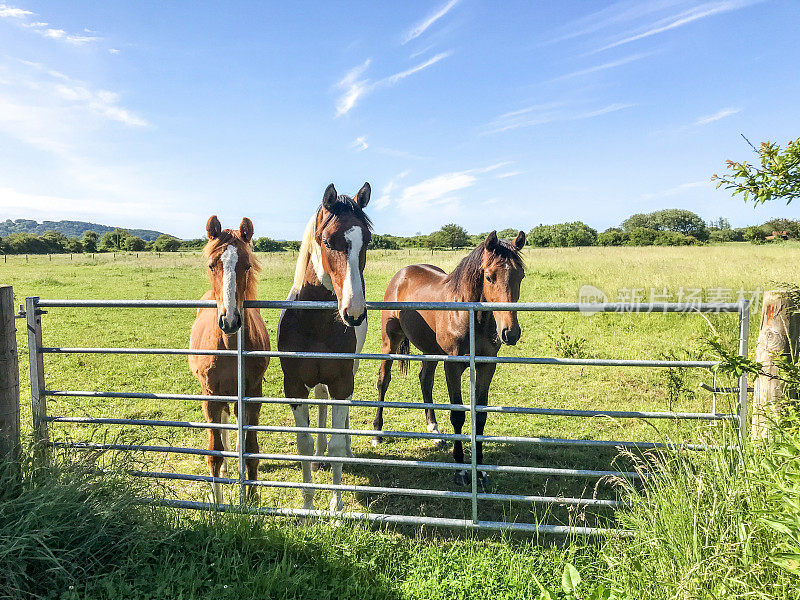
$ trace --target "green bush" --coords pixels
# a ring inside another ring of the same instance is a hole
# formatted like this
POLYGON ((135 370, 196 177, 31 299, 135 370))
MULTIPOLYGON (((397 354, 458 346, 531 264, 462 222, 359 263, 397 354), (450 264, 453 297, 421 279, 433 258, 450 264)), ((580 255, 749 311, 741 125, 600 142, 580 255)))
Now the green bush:
POLYGON ((540 225, 532 229, 529 233, 527 238, 530 245, 537 247, 556 247, 589 246, 595 245, 597 241, 597 231, 580 221, 551 225, 540 225))
POLYGON ((618 228, 609 228, 598 235, 597 241, 597 245, 602 246, 619 246, 624 245, 628 238, 627 234, 618 228))
POLYGON ((654 244, 658 231, 649 228, 641 227, 636 227, 627 232, 627 239, 624 245, 637 246, 648 246, 654 244))

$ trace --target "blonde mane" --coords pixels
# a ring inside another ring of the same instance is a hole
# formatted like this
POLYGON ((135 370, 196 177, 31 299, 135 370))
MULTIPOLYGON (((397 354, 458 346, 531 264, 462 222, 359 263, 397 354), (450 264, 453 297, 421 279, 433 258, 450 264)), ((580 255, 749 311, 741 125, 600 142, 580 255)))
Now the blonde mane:
POLYGON ((315 213, 309 221, 305 229, 302 241, 300 246, 299 253, 296 265, 292 290, 299 291, 302 287, 305 280, 305 276, 307 268, 311 255, 311 245, 316 236, 317 213, 315 213))

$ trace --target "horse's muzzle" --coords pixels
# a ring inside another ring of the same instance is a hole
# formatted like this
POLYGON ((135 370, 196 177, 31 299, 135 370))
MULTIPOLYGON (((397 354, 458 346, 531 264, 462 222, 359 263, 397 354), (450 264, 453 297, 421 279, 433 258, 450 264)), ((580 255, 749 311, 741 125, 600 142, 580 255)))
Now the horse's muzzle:
POLYGON ((519 340, 521 336, 521 328, 518 326, 510 328, 504 328, 501 333, 501 340, 504 344, 511 345, 515 345, 519 340))
POLYGON ((346 309, 343 312, 343 319, 346 324, 351 327, 356 327, 360 325, 365 320, 367 313, 366 309, 362 313, 358 318, 354 318, 349 315, 346 309))
POLYGON ((242 324, 241 317, 237 309, 234 313, 234 317, 231 323, 229 325, 225 315, 220 315, 219 319, 218 324, 221 330, 226 334, 232 334, 237 332, 240 328, 242 324))

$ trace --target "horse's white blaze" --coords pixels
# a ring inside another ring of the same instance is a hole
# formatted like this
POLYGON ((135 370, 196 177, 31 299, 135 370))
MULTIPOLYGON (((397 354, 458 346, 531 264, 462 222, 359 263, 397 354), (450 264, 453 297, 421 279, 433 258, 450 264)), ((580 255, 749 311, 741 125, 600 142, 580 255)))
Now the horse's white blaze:
POLYGON ((235 270, 238 262, 238 252, 236 248, 233 244, 229 244, 226 248, 221 257, 221 261, 223 268, 223 282, 222 286, 223 298, 223 309, 225 312, 225 320, 229 327, 233 324, 236 305, 236 274, 235 270))
POLYGON ((365 300, 360 269, 360 254, 363 243, 363 232, 361 227, 355 226, 345 232, 344 236, 348 240, 349 244, 347 259, 347 268, 342 293, 342 307, 352 319, 357 319, 365 312, 365 300))

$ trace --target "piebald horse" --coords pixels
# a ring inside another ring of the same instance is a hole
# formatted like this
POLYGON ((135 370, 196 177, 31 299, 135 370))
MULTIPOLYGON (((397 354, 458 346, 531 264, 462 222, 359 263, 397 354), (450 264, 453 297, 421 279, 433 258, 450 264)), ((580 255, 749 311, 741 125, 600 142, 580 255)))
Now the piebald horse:
MULTIPOLYGON (((524 264, 520 251, 525 245, 525 234, 521 230, 512 243, 499 239, 493 230, 449 275, 437 267, 425 264, 408 266, 399 271, 391 280, 384 297, 384 301, 518 302, 521 282, 524 277, 524 264)), ((467 311, 384 310, 382 314, 382 353, 409 353, 409 342, 426 354, 469 355, 469 319, 467 311)), ((515 311, 476 312, 475 334, 476 356, 496 356, 502 344, 515 345, 522 333, 515 311)), ((443 365, 451 404, 462 404, 461 377, 468 364, 447 362, 443 365)), ((476 405, 487 405, 489 388, 497 365, 491 363, 477 363, 476 368, 476 405)), ((422 362, 419 376, 424 403, 433 403, 434 376, 438 362, 422 362)), ((391 377, 392 360, 381 360, 378 379, 379 400, 383 402, 391 377)), ((450 419, 456 434, 461 434, 465 418, 464 411, 450 411, 450 419)), ((434 409, 425 409, 428 432, 439 433, 434 409)), ((453 449, 454 460, 459 463, 465 462, 462 441, 455 441, 453 449)), ((482 436, 487 413, 476 412, 476 434, 482 436)), ((377 407, 373 428, 379 432, 383 427, 383 407, 377 407)), ((456 473, 456 484, 465 486, 470 480, 466 469, 456 473)), ((483 464, 482 442, 478 441, 474 450, 478 464, 483 464)), ((485 472, 480 473, 480 483, 484 488, 488 482, 485 472)), ((371 442, 376 446, 383 439, 376 435, 371 442)), ((407 369, 407 360, 400 364, 401 370, 407 369)))
MULTIPOLYGON (((242 220, 239 230, 222 229, 216 214, 207 221, 208 241, 203 251, 207 264, 207 273, 212 289, 206 292, 202 300, 216 300, 217 308, 199 308, 191 330, 190 349, 215 350, 235 350, 237 346, 237 331, 242 327, 246 350, 270 350, 270 344, 267 330, 258 308, 243 309, 244 300, 256 300, 257 290, 257 275, 261 268, 252 249, 253 224, 247 217, 242 220)), ((204 395, 237 395, 237 357, 190 355, 188 361, 191 370, 200 383, 204 395)), ((262 397, 262 380, 268 364, 269 358, 247 358, 245 364, 245 395, 252 397, 262 397)), ((228 424, 230 415, 229 403, 216 401, 203 401, 203 409, 207 422, 228 424)), ((209 450, 229 451, 229 429, 209 429, 209 450)), ((217 456, 207 456, 207 463, 212 477, 227 477, 227 459, 217 456)), ((244 424, 257 425, 261 404, 247 403, 245 409, 244 424)), ((257 453, 259 448, 255 431, 246 431, 245 450, 249 453, 257 453)), ((257 480, 258 459, 247 458, 246 463, 247 479, 257 480)), ((213 501, 219 504, 223 501, 221 483, 213 483, 213 501)), ((251 500, 258 498, 255 486, 249 486, 248 495, 251 500)), ((234 401, 234 412, 239 419, 238 406, 234 401)))
MULTIPOLYGON (((371 222, 363 211, 369 202, 371 190, 366 182, 353 199, 345 195, 338 195, 332 183, 325 190, 321 205, 307 224, 297 260, 294 281, 288 299, 302 301, 338 301, 338 309, 326 310, 285 309, 282 313, 278 324, 277 342, 279 351, 306 351, 356 353, 361 351, 366 337, 367 327, 363 272, 366 261, 366 250, 371 238, 371 222)), ((358 362, 350 359, 301 359, 280 357, 286 397, 306 399, 313 388, 316 398, 351 399, 358 362)), ((328 456, 339 457, 349 454, 348 436, 333 433, 327 446, 328 456)), ((349 422, 349 406, 332 405, 332 429, 347 429, 349 422)), ((302 431, 297 433, 297 452, 308 456, 314 453, 314 443, 310 433, 302 431)), ((291 404, 296 427, 309 427, 309 408, 307 404, 291 404)), ((304 509, 313 509, 314 489, 303 488, 304 509)), ((330 502, 330 511, 342 510, 341 491, 335 490, 330 502)), ((340 485, 342 463, 334 462, 331 466, 333 484, 340 485)), ((323 456, 326 449, 325 434, 319 433, 317 439, 317 456, 323 456)), ((310 484, 312 465, 302 461, 303 482, 310 484)), ((324 429, 327 419, 327 405, 321 404, 319 408, 319 426, 324 429)))

